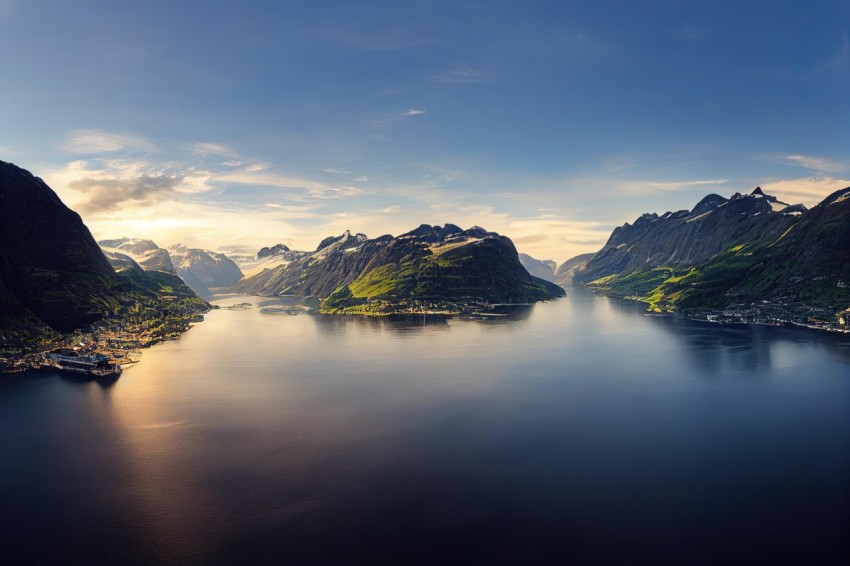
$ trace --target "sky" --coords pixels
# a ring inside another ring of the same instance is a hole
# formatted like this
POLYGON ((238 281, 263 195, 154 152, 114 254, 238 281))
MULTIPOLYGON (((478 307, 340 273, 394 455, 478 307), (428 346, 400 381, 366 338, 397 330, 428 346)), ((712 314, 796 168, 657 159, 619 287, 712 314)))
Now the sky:
POLYGON ((478 225, 511 237, 520 251, 559 262, 603 246, 613 228, 646 212, 689 209, 709 192, 728 196, 760 186, 785 202, 813 205, 830 193, 850 185, 850 3, 846 0, 750 0, 370 1, 191 1, 0 0, 0 160, 12 162, 43 178, 81 216, 96 238, 143 237, 165 246, 178 242, 214 250, 251 251, 280 242, 296 249, 313 250, 322 238, 349 230, 373 236, 404 233, 422 224, 478 225))

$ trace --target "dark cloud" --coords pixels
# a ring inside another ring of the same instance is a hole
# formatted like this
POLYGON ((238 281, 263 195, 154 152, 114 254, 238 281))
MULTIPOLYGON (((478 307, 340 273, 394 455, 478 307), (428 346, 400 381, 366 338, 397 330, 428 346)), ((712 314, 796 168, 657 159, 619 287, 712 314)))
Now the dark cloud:
POLYGON ((129 179, 100 179, 86 178, 74 181, 68 184, 70 189, 87 195, 87 200, 77 207, 84 213, 107 212, 117 210, 128 204, 137 205, 150 205, 166 199, 176 193, 176 189, 182 181, 182 177, 176 176, 157 176, 142 175, 129 179))

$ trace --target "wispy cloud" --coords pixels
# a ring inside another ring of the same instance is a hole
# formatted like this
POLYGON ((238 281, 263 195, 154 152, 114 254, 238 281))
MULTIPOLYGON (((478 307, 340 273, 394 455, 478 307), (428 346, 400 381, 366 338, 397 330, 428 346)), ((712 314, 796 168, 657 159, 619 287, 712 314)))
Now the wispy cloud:
POLYGON ((850 167, 845 163, 821 157, 801 155, 788 155, 783 157, 784 162, 796 166, 808 169, 817 172, 836 173, 848 170, 850 167))
POLYGON ((112 153, 122 151, 132 151, 152 153, 159 151, 155 144, 143 137, 127 134, 109 132, 98 130, 78 130, 69 134, 63 142, 61 148, 69 153, 86 154, 97 154, 112 153))
POLYGON ((775 180, 767 182, 761 185, 765 192, 775 195, 783 201, 791 203, 802 203, 810 207, 815 205, 835 191, 850 187, 850 179, 835 178, 830 176, 810 177, 793 179, 775 180))
POLYGON ((728 183, 728 180, 724 179, 720 179, 716 180, 700 180, 684 181, 662 182, 649 182, 648 185, 652 187, 667 190, 679 190, 693 187, 697 187, 709 185, 720 185, 728 183))
POLYGON ((373 120, 371 124, 372 127, 378 130, 385 130, 395 126, 407 119, 410 118, 427 114, 427 110, 420 108, 410 108, 401 112, 397 111, 385 114, 373 120))
POLYGON ((259 170, 253 170, 246 168, 241 170, 216 174, 212 176, 212 180, 216 182, 262 187, 269 187, 286 190, 286 198, 293 201, 303 201, 309 198, 324 200, 335 199, 358 196, 367 193, 364 189, 351 186, 333 186, 305 177, 287 175, 263 169, 259 170))
POLYGON ((155 203, 174 193, 178 184, 183 180, 179 177, 165 176, 155 176, 143 174, 136 177, 127 179, 98 179, 89 177, 73 181, 67 185, 69 189, 85 194, 87 199, 80 204, 80 211, 84 213, 115 211, 130 203, 137 205, 143 205, 155 203))
POLYGON ((493 81, 493 76, 491 72, 470 68, 456 69, 431 77, 428 82, 439 84, 475 84, 488 83, 493 81))
POLYGON ((705 180, 662 181, 615 180, 611 184, 615 186, 623 193, 630 194, 644 194, 662 191, 676 191, 687 190, 704 187, 723 185, 729 182, 727 179, 709 179, 705 180))
POLYGON ((201 155, 215 155, 225 157, 234 158, 238 157, 235 151, 225 144, 209 142, 194 142, 192 150, 194 154, 201 155))
POLYGON ((352 187, 333 187, 314 185, 306 190, 308 194, 311 198, 326 199, 337 199, 361 195, 365 193, 363 189, 352 187))
POLYGON ((64 191, 63 198, 68 200, 72 207, 85 215, 94 215, 118 211, 128 207, 148 206, 185 195, 204 193, 214 189, 208 183, 211 177, 209 172, 192 168, 184 168, 173 166, 165 167, 143 160, 110 159, 91 163, 82 160, 69 163, 64 169, 49 176, 47 181, 64 191))

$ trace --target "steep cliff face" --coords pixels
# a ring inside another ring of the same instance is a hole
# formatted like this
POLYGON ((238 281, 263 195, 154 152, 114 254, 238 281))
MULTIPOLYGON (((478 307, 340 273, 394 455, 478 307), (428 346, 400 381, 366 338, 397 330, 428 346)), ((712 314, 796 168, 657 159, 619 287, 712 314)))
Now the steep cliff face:
MULTIPOLYGON (((129 309, 143 305, 152 321, 177 305, 188 312, 203 312, 209 307, 186 288, 187 295, 175 297, 176 290, 167 282, 144 278, 135 278, 116 272, 78 215, 66 207, 52 190, 40 179, 12 164, 0 162, 0 338, 5 346, 28 344, 54 332, 66 332, 85 327, 107 317, 119 317, 129 309)), ((125 265, 129 265, 124 258, 119 258, 125 265)))
POLYGON ((850 187, 833 193, 812 209, 801 215, 798 222, 764 248, 755 250, 752 256, 752 266, 741 280, 729 290, 729 295, 747 298, 763 298, 775 300, 800 301, 809 304, 850 306, 850 187))
POLYGON ((79 216, 64 205, 55 193, 40 179, 12 164, 0 161, 0 278, 2 282, 4 326, 9 330, 24 320, 27 326, 40 323, 57 330, 70 330, 95 321, 102 316, 101 302, 104 297, 110 295, 121 282, 79 216))
POLYGON ((575 273, 585 268, 588 262, 595 254, 593 252, 576 256, 566 261, 557 268, 554 282, 564 288, 573 286, 573 278, 575 273))
POLYGON ((613 275, 649 270, 661 267, 679 268, 701 264, 740 242, 772 241, 798 221, 805 208, 801 205, 790 206, 764 193, 758 188, 749 195, 735 194, 730 200, 715 194, 703 198, 691 211, 668 212, 663 215, 644 214, 634 222, 615 229, 605 246, 590 259, 585 267, 574 274, 574 282, 584 284, 613 275))
POLYGON ((786 206, 758 190, 747 196, 736 195, 727 202, 713 194, 707 197, 692 212, 673 215, 667 219, 650 215, 630 226, 615 230, 605 248, 595 255, 575 276, 588 286, 610 294, 642 299, 658 310, 688 310, 715 309, 734 304, 769 303, 799 310, 812 306, 840 313, 850 305, 850 192, 850 188, 833 193, 810 211, 800 205, 786 206), (698 251, 695 241, 706 250, 698 251), (688 228, 688 223, 701 224, 688 228))
POLYGON ((316 251, 292 258, 288 263, 243 280, 234 289, 239 292, 266 295, 311 295, 324 299, 323 308, 326 312, 351 312, 391 310, 414 301, 436 303, 475 301, 492 303, 503 302, 527 302, 548 299, 564 295, 563 290, 553 284, 532 276, 522 267, 515 248, 509 239, 478 227, 467 230, 448 224, 442 227, 423 225, 412 231, 397 237, 386 235, 371 240, 362 234, 353 235, 349 232, 323 240, 316 251))

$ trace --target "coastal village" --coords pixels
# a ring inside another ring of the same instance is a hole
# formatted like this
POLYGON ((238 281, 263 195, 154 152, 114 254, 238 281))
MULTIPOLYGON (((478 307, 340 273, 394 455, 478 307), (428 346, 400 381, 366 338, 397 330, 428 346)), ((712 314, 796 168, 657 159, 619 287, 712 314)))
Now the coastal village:
POLYGON ((850 308, 836 313, 830 308, 805 305, 801 303, 760 301, 756 303, 730 305, 721 311, 705 313, 688 313, 688 318, 722 324, 754 324, 758 325, 800 327, 815 330, 842 333, 850 333, 850 308))
POLYGON ((129 316, 122 319, 103 320, 86 330, 78 330, 69 334, 53 333, 45 337, 33 348, 25 348, 19 345, 8 345, 4 342, 0 342, 0 373, 14 373, 51 366, 47 357, 52 352, 72 352, 78 356, 104 356, 110 365, 124 366, 138 362, 140 355, 140 350, 164 341, 176 339, 196 324, 204 320, 204 313, 186 313, 179 316, 170 316, 159 319, 129 316))

